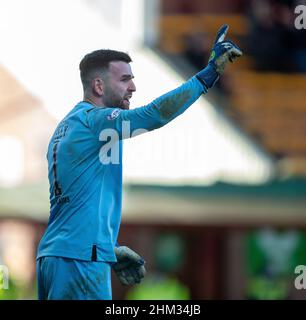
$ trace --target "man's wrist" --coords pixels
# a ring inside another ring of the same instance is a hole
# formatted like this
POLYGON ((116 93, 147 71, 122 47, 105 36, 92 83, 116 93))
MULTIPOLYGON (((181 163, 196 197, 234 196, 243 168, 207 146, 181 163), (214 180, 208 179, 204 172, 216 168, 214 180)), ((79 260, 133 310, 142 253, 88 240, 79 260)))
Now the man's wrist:
POLYGON ((219 75, 214 66, 212 63, 209 63, 205 68, 198 73, 197 72, 196 76, 206 88, 206 89, 211 88, 213 87, 218 80, 219 79, 219 75))

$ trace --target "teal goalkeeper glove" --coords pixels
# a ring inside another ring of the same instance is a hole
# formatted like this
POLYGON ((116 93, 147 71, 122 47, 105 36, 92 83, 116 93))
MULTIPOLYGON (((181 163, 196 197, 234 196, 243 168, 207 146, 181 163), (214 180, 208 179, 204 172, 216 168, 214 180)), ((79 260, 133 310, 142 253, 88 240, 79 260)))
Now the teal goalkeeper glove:
POLYGON ((219 30, 216 37, 211 53, 208 63, 207 67, 198 73, 196 76, 207 88, 213 87, 216 82, 219 78, 219 76, 223 74, 225 67, 228 61, 233 62, 238 57, 242 56, 242 52, 234 43, 229 40, 224 41, 226 34, 228 30, 228 25, 223 25, 219 30))
POLYGON ((133 285, 141 282, 141 279, 144 278, 146 271, 144 265, 145 262, 143 258, 135 252, 129 248, 124 246, 115 247, 115 254, 118 261, 112 265, 112 267, 122 285, 133 285))

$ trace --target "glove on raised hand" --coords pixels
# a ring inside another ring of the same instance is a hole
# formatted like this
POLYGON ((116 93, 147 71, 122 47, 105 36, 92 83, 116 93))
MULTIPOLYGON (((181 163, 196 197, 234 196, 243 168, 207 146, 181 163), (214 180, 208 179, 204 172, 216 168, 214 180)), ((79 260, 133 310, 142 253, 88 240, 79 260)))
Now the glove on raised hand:
POLYGON ((223 25, 219 30, 216 37, 211 53, 208 63, 207 67, 201 71, 195 76, 208 88, 213 87, 216 82, 223 73, 226 65, 228 61, 233 62, 238 57, 242 56, 242 51, 232 41, 228 40, 224 40, 228 30, 228 25, 223 25))

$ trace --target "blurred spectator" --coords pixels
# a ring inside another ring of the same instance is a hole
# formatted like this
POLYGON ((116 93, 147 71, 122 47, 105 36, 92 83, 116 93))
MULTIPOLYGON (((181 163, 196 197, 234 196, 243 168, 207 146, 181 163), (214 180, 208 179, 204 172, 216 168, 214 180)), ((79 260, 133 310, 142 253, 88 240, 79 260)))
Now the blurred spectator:
POLYGON ((256 69, 263 71, 271 71, 286 72, 295 71, 293 56, 293 17, 294 10, 291 9, 292 1, 260 0, 253 0, 250 7, 251 9, 250 14, 251 32, 248 38, 248 45, 250 53, 253 56, 256 69))
POLYGON ((294 33, 293 37, 293 41, 294 49, 292 54, 296 71, 305 73, 306 71, 306 42, 305 31, 303 32, 300 30, 296 30, 294 33))
POLYGON ((195 33, 187 34, 184 40, 184 50, 183 55, 188 61, 195 69, 199 70, 203 69, 206 65, 209 57, 210 51, 211 48, 208 46, 208 42, 204 33, 196 32, 198 33, 195 33))
MULTIPOLYGON (((303 29, 301 30, 294 29, 293 40, 293 47, 294 45, 293 57, 295 64, 296 70, 302 72, 306 73, 306 30, 303 29)), ((295 0, 293 7, 294 7, 301 4, 306 6, 306 0, 302 1, 301 0, 297 0, 296 2, 295 0)))

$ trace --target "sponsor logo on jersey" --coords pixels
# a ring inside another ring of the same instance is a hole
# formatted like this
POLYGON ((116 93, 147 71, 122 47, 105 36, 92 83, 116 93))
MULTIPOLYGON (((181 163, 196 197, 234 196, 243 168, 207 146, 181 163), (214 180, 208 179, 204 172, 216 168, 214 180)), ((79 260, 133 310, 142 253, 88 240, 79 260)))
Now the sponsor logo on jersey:
POLYGON ((109 120, 113 120, 115 119, 119 116, 120 110, 118 109, 114 109, 116 110, 113 110, 111 114, 107 116, 108 121, 109 120))

